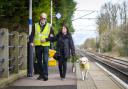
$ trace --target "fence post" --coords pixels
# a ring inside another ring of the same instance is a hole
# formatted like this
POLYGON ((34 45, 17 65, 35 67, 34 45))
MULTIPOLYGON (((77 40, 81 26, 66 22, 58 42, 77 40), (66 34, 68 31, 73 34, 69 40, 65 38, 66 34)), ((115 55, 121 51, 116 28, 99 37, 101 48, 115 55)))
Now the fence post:
POLYGON ((11 73, 18 73, 19 71, 19 69, 18 62, 19 64, 18 55, 19 49, 18 51, 19 39, 19 35, 18 37, 19 33, 15 31, 14 31, 10 33, 9 40, 9 69, 11 73))
POLYGON ((22 33, 24 32, 20 33, 19 38, 19 46, 21 46, 21 48, 19 48, 19 67, 21 70, 26 69, 27 69, 27 37, 26 33, 22 33))
POLYGON ((0 71, 1 69, 0 73, 0 77, 1 77, 5 78, 6 76, 6 78, 9 77, 9 69, 8 71, 9 65, 9 60, 8 62, 9 56, 9 51, 8 47, 9 41, 8 36, 9 32, 8 34, 8 29, 3 28, 1 29, 0 30, 0 71))

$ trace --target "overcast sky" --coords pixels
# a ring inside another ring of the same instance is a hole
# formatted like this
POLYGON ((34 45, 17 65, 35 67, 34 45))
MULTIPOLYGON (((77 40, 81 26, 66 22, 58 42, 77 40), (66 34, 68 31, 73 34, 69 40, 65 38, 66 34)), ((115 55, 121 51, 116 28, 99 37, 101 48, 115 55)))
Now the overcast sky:
MULTIPOLYGON (((73 37, 75 44, 75 45, 79 45, 84 43, 84 41, 88 38, 96 37, 97 33, 96 30, 96 26, 95 22, 96 24, 96 19, 78 19, 73 21, 73 26, 75 30, 74 35, 73 33, 73 37)), ((86 16, 82 18, 96 18, 98 14, 100 9, 101 9, 101 5, 102 6, 107 2, 117 3, 121 3, 121 2, 125 0, 76 0, 75 0, 77 3, 76 9, 77 7, 77 9, 74 14, 74 18, 73 19, 77 18, 81 16, 86 15, 86 16), (93 12, 89 10, 93 10, 95 11, 91 14, 90 14, 89 13, 93 12), (78 11, 80 10, 86 10, 84 11, 78 11), (85 14, 89 14, 89 15, 87 15, 85 14)), ((124 1, 128 1, 126 0, 124 1)))

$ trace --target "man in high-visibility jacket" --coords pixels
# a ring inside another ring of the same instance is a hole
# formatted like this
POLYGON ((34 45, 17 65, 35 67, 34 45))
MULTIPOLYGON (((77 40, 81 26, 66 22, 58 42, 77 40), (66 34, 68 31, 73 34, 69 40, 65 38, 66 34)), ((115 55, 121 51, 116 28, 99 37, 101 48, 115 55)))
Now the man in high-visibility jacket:
POLYGON ((35 50, 37 61, 37 63, 39 67, 39 77, 36 79, 40 80, 43 79, 45 81, 49 80, 48 79, 48 58, 50 42, 42 42, 42 40, 49 37, 49 36, 53 36, 54 33, 49 23, 47 23, 47 19, 46 21, 47 15, 45 13, 41 13, 39 22, 35 23, 35 30, 32 31, 30 38, 30 45, 35 46, 35 50))

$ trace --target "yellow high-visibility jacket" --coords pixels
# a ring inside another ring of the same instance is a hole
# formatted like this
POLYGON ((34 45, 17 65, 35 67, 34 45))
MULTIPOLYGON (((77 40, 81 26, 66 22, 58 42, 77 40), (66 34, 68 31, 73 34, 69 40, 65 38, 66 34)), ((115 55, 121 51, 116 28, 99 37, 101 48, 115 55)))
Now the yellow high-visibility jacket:
POLYGON ((41 33, 41 28, 39 24, 40 23, 35 23, 35 30, 34 43, 35 46, 41 46, 39 45, 44 46, 50 46, 50 42, 49 41, 41 43, 41 40, 49 37, 50 31, 50 24, 48 22, 46 25, 42 32, 41 33))

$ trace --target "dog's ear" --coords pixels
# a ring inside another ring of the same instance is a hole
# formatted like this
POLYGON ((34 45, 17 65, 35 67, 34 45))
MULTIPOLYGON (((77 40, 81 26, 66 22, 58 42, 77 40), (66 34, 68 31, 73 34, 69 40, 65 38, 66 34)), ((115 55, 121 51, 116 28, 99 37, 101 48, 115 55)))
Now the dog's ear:
POLYGON ((83 56, 82 58, 79 58, 79 61, 82 61, 83 60, 83 56))
POLYGON ((86 61, 89 62, 88 58, 86 58, 86 61))
POLYGON ((87 58, 86 60, 87 64, 89 61, 87 58))

